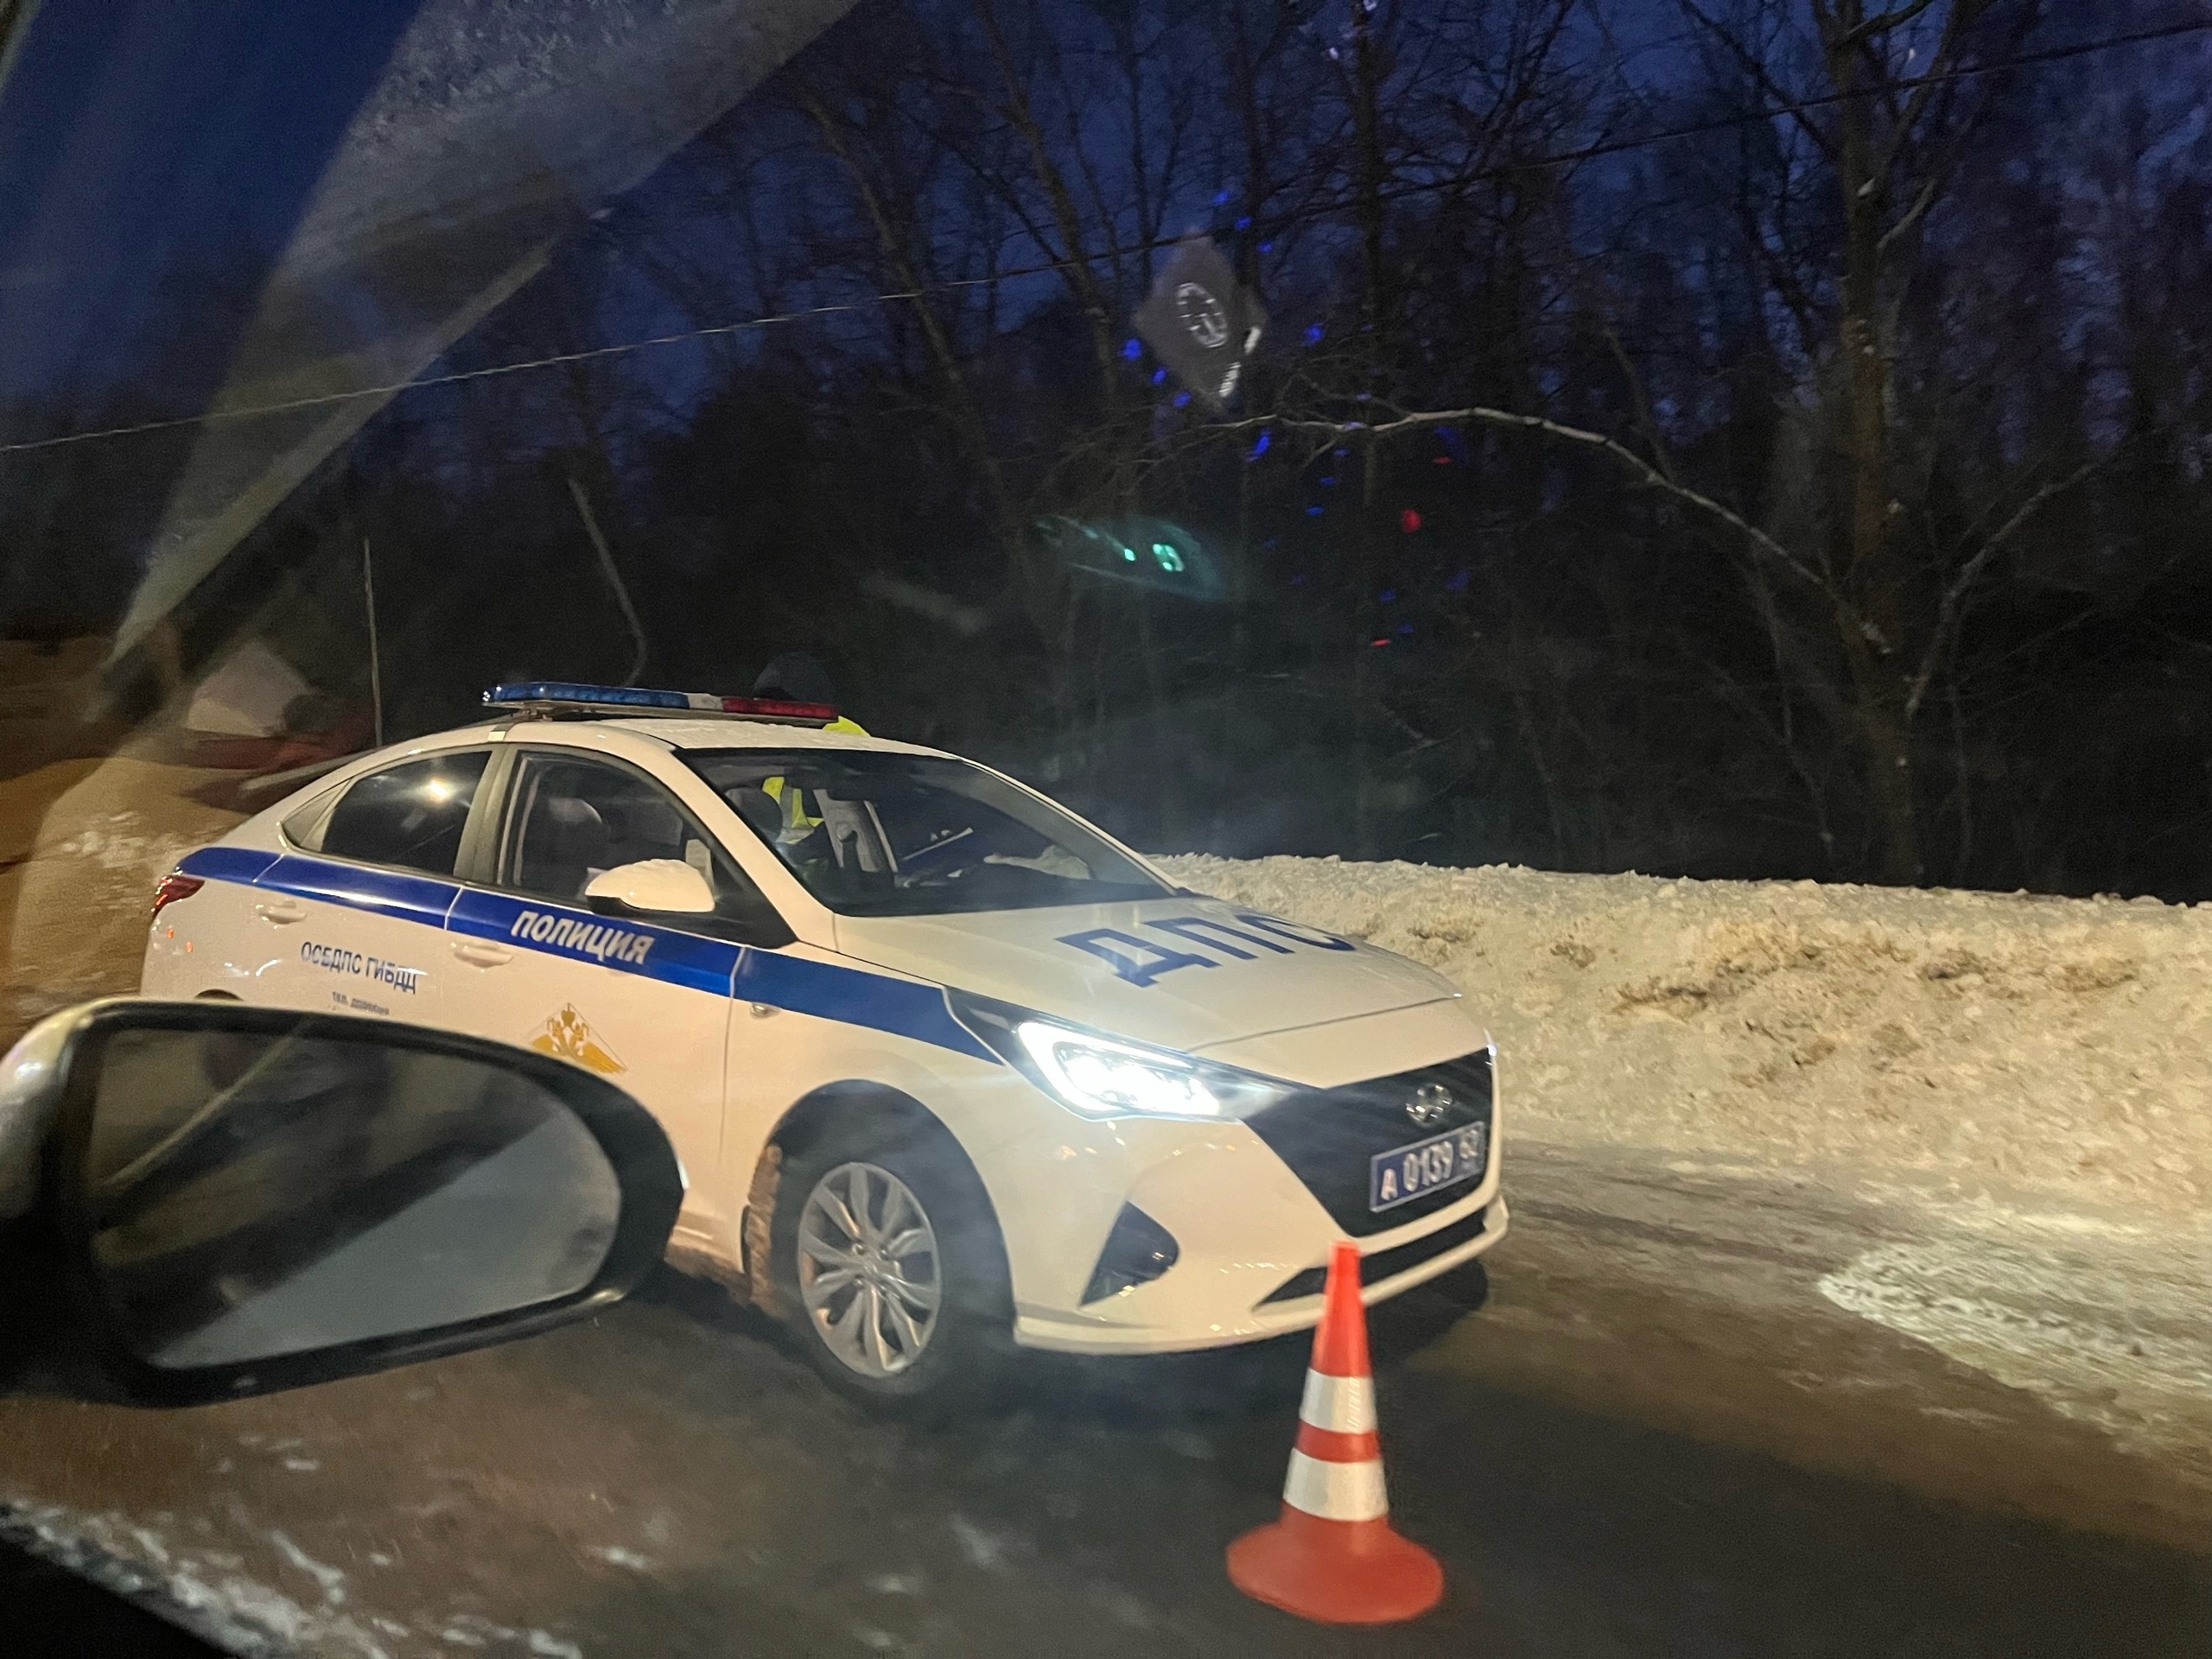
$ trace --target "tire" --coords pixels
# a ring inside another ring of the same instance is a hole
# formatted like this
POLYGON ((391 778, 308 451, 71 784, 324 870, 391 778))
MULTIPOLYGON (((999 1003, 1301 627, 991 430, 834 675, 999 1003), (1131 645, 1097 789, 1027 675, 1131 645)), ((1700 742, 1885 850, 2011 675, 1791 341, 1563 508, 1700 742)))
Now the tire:
POLYGON ((1012 1303, 1003 1246, 982 1185, 949 1134, 930 1119, 870 1114, 831 1122, 784 1158, 771 1229, 772 1264, 779 1302, 810 1363, 836 1390, 874 1409, 925 1416, 969 1403, 987 1395, 1011 1346, 1012 1303), (841 1217, 849 1215, 874 1234, 846 1267, 852 1240, 841 1217), (923 1294, 933 1273, 935 1297, 923 1294))

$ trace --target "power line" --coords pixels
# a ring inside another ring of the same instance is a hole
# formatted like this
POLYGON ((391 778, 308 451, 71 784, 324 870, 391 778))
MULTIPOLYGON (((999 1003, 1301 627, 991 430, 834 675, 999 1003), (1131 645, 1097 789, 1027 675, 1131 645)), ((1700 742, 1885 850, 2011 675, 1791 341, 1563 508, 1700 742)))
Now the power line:
MULTIPOLYGON (((1897 81, 1891 86, 1873 86, 1818 95, 1789 104, 1762 107, 1630 138, 1599 142, 1572 151, 1540 157, 1469 176, 1470 181, 1527 168, 1598 159, 1661 143, 1815 111, 1892 90, 1910 91, 2055 63, 2108 50, 2212 32, 2212 20, 2200 19, 2022 54, 2012 58, 1960 67, 1897 81)), ((1455 179, 1421 188, 1446 188, 1462 181, 1455 179)))
MULTIPOLYGON (((394 383, 94 429, 43 439, 0 444, 0 454, 39 450, 109 438, 135 435, 326 407, 365 398, 388 397, 404 391, 463 383, 616 356, 655 347, 724 336, 782 323, 869 308, 878 304, 925 297, 928 294, 989 283, 1034 271, 1015 271, 988 278, 958 279, 925 289, 887 293, 616 344, 394 383)), ((1060 269, 1072 261, 1036 267, 1036 272, 1060 269)))
MULTIPOLYGON (((1 455, 294 412, 625 355, 641 351, 728 336, 789 322, 861 311, 874 307, 1059 271, 1173 247, 1182 238, 1160 238, 1069 258, 1049 260, 979 277, 960 278, 615 344, 384 385, 0 444, 1 455)), ((1795 103, 1766 106, 1631 137, 1599 141, 1569 150, 1505 162, 1444 179, 1414 181, 1381 194, 1381 200, 1394 201, 1551 167, 1573 165, 1675 141, 1814 111, 1892 90, 1910 90, 2031 68, 2115 49, 2212 32, 2212 19, 2197 19, 2020 54, 2012 58, 1960 67, 1874 87, 1817 95, 1795 103)), ((1347 204, 1333 203, 1270 218, 1265 228, 1273 235, 1293 224, 1344 211, 1347 204)))

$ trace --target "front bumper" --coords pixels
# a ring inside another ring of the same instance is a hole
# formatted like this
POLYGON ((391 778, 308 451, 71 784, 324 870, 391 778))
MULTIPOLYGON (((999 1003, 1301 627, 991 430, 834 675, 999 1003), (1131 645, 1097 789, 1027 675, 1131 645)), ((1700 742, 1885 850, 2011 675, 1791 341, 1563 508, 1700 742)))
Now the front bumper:
POLYGON ((1336 1240, 1352 1236, 1369 1266, 1363 1296, 1370 1305, 1411 1288, 1489 1250, 1509 1224, 1500 1186, 1503 1147, 1488 1053, 1307 1095, 1277 1121, 1212 1123, 1132 1118, 1083 1122, 1066 1115, 1048 1135, 1019 1137, 980 1162, 998 1211, 1014 1279, 1016 1341, 1025 1345, 1073 1352, 1166 1352, 1240 1344, 1312 1326, 1319 1318, 1321 1270, 1336 1240), (1367 1158, 1421 1135, 1403 1116, 1411 1090, 1448 1077, 1464 1105, 1445 1128, 1479 1120, 1488 1122, 1489 1159, 1477 1183, 1378 1214, 1367 1210, 1367 1158), (1104 1270, 1120 1263, 1129 1242, 1133 1209, 1147 1268, 1135 1284, 1104 1270), (1163 1230, 1172 1247, 1151 1250, 1163 1230))
MULTIPOLYGON (((1224 1317, 1207 1318, 1208 1309, 1192 1307, 1186 1299, 1151 1311, 1155 1318, 1141 1325, 1069 1318, 1035 1311, 1017 1313, 1014 1337, 1023 1346, 1070 1353, 1140 1355, 1187 1351, 1239 1344, 1313 1328, 1321 1318, 1322 1296, 1316 1291, 1299 1297, 1268 1300, 1242 1312, 1212 1310, 1224 1317)), ((1472 1236, 1406 1268, 1363 1285, 1362 1303, 1371 1306, 1415 1287, 1484 1255, 1507 1232, 1510 1218, 1507 1204, 1492 1182, 1487 1201, 1471 1201, 1423 1222, 1423 1234, 1451 1230, 1460 1222, 1480 1220, 1472 1236)), ((1363 1242, 1363 1262, 1421 1242, 1417 1239, 1383 1250, 1372 1239, 1363 1242)), ((1126 1294, 1133 1299, 1144 1294, 1141 1288, 1126 1294)))

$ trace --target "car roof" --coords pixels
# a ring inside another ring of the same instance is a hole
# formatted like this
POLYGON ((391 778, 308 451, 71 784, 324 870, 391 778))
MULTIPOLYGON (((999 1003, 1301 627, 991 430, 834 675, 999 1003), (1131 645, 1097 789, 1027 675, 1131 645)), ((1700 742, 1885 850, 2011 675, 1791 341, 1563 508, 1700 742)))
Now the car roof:
POLYGON ((525 741, 541 733, 620 732, 645 737, 680 752, 742 750, 839 749, 901 753, 959 759, 944 751, 849 730, 835 730, 804 725, 730 718, 633 717, 549 721, 507 716, 440 733, 418 741, 442 748, 473 741, 525 741))
POLYGON ((803 748, 845 749, 942 756, 942 751, 849 730, 842 731, 804 725, 726 718, 696 719, 645 717, 607 719, 576 723, 607 729, 628 732, 667 743, 679 752, 753 748, 784 750, 803 748))

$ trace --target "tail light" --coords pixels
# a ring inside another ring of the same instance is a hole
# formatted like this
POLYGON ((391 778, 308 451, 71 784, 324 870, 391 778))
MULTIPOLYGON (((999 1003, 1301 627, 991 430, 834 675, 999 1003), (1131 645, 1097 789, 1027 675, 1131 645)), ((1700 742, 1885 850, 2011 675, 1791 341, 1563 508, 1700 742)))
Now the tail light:
POLYGON ((173 872, 162 878, 157 886, 153 900, 151 917, 156 918, 168 905, 195 894, 204 885, 203 879, 173 872))

